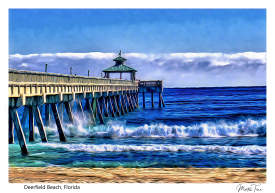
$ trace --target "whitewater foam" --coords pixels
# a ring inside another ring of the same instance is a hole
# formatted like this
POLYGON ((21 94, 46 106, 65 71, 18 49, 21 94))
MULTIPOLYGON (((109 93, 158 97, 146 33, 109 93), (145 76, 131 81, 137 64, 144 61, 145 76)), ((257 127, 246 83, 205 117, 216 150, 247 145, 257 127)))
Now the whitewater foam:
MULTIPOLYGON (((201 138, 236 137, 249 137, 266 136, 266 119, 260 119, 258 120, 250 118, 233 122, 226 121, 222 120, 217 122, 207 122, 189 125, 168 125, 160 123, 156 124, 147 124, 138 127, 128 126, 125 121, 110 121, 105 125, 101 125, 93 126, 86 121, 82 119, 75 115, 75 121, 74 125, 70 124, 64 124, 64 131, 66 136, 91 137, 102 138, 171 138, 184 138, 188 137, 201 138)), ((50 127, 46 127, 47 134, 58 136, 58 131, 55 125, 51 123, 50 127)), ((38 130, 35 126, 35 132, 38 136, 38 130)))
POLYGON ((67 144, 50 143, 46 144, 41 144, 41 145, 53 148, 63 148, 69 151, 92 152, 96 153, 97 152, 123 152, 138 151, 165 152, 176 152, 180 151, 185 152, 204 152, 225 153, 241 154, 250 155, 266 155, 266 147, 264 146, 253 145, 241 146, 231 146, 209 145, 179 145, 157 144, 135 145, 125 145, 103 144, 98 145, 90 144, 67 144))
MULTIPOLYGON (((84 137, 88 136, 91 132, 92 125, 87 120, 77 113, 75 113, 74 118, 74 124, 68 123, 63 123, 63 130, 65 134, 65 136, 73 136, 84 137)), ((55 123, 51 122, 50 123, 50 124, 46 129, 47 134, 55 136, 58 136, 58 130, 55 123)), ((38 130, 36 126, 35 129, 35 131, 38 135, 38 130)))
POLYGON ((91 133, 91 136, 96 137, 106 137, 121 138, 130 137, 139 138, 146 137, 153 138, 157 137, 162 138, 172 138, 195 137, 229 137, 252 136, 266 136, 266 119, 259 120, 247 119, 245 120, 241 120, 237 122, 227 122, 223 121, 217 122, 211 122, 189 125, 190 126, 181 125, 177 125, 169 126, 164 124, 160 124, 144 125, 139 127, 133 128, 126 127, 125 124, 111 124, 107 125, 105 129, 101 130, 91 133))

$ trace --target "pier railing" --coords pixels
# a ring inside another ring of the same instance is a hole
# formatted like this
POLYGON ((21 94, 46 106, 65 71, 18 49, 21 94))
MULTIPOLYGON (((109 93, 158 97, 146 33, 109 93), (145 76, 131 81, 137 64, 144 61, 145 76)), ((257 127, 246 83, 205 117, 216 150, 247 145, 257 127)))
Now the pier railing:
POLYGON ((139 83, 139 87, 161 87, 162 89, 162 80, 151 80, 149 81, 140 81, 139 83))

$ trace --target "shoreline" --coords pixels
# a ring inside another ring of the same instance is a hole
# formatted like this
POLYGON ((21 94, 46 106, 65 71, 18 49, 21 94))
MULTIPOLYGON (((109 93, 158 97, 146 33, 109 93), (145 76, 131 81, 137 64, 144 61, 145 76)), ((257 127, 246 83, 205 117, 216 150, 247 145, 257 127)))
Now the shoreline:
POLYGON ((121 167, 113 168, 77 168, 55 167, 9 167, 9 183, 266 183, 266 168, 125 168, 121 167))

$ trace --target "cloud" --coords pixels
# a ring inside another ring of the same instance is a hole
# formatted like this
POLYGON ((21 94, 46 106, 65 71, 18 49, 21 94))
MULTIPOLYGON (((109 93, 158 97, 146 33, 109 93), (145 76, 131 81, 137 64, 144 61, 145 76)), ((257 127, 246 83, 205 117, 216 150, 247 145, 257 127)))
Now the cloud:
MULTIPOLYGON (((243 52, 230 54, 226 53, 175 53, 157 54, 135 53, 126 53, 122 55, 127 59, 126 64, 137 70, 137 78, 143 80, 164 80, 166 87, 193 87, 216 86, 253 86, 266 85, 266 52, 243 52)), ((103 69, 113 65, 114 63, 112 59, 117 55, 114 53, 90 52, 92 53, 54 53, 32 54, 27 55, 15 54, 9 56, 9 68, 25 70, 44 71, 44 64, 48 63, 48 72, 63 73, 68 74, 71 66, 74 74, 82 75, 86 75, 89 69, 92 76, 100 76, 103 69)))
POLYGON ((22 63, 21 66, 23 67, 27 67, 30 66, 26 63, 22 63))

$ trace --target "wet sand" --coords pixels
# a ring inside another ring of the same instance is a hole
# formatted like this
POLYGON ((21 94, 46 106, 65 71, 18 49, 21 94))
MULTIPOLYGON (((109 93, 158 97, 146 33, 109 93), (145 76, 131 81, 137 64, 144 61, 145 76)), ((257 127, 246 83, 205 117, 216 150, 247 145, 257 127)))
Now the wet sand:
POLYGON ((266 180, 266 168, 124 168, 120 167, 116 168, 75 168, 53 167, 9 167, 9 182, 12 183, 257 183, 264 183, 266 180))

